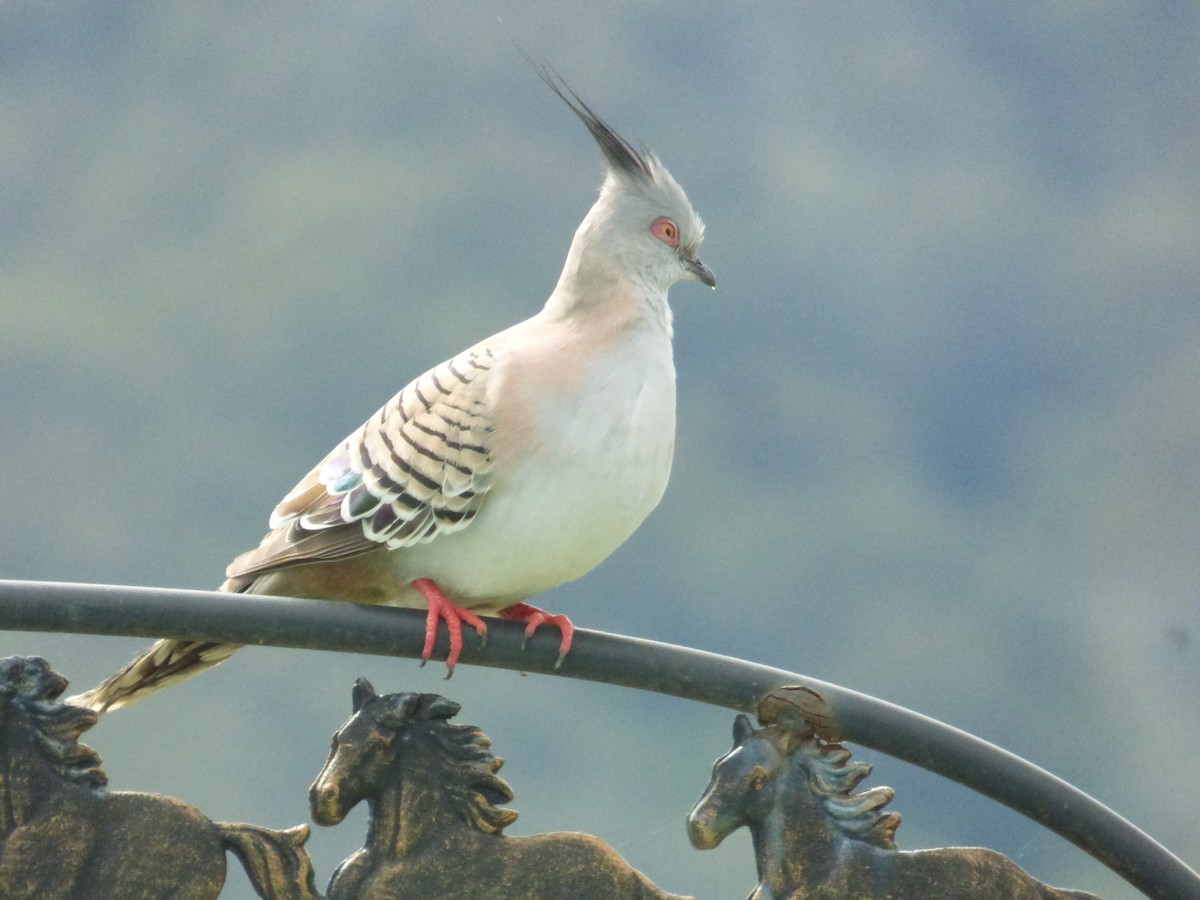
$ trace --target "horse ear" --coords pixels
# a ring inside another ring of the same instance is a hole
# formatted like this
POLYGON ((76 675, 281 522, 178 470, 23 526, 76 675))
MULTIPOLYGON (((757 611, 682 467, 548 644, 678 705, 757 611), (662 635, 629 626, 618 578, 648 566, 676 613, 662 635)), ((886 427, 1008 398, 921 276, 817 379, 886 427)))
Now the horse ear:
POLYGON ((365 703, 369 700, 374 699, 377 695, 371 683, 365 677, 360 677, 355 682, 352 692, 352 709, 355 713, 359 712, 365 703))
POLYGON ((733 732, 734 746, 736 747, 741 745, 754 734, 754 729, 748 717, 744 714, 740 714, 734 719, 733 732))
POLYGON ((421 707, 425 717, 432 719, 447 720, 458 714, 461 708, 460 704, 436 694, 422 694, 420 698, 421 702, 421 707))

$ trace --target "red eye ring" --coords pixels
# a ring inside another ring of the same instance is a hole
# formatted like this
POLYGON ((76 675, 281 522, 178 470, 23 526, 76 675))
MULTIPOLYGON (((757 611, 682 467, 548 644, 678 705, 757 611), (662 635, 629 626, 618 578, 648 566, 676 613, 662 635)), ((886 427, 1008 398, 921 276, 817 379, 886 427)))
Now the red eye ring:
POLYGON ((661 241, 673 249, 678 248, 680 243, 679 234, 679 230, 675 222, 671 218, 664 216, 655 220, 650 227, 651 233, 661 241))

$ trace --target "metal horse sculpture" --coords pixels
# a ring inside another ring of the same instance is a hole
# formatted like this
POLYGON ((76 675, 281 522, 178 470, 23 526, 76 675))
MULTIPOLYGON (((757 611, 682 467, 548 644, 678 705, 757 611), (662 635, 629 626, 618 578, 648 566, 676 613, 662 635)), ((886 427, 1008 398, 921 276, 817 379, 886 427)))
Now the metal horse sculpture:
POLYGON ((366 845, 337 868, 328 887, 328 900, 409 897, 487 897, 491 900, 523 898, 606 898, 671 898, 634 869, 603 841, 587 834, 550 834, 506 838, 501 831, 518 817, 515 811, 496 807, 513 799, 512 789, 496 774, 503 762, 490 753, 490 742, 477 727, 449 723, 460 705, 435 694, 402 693, 379 696, 365 679, 358 679, 353 690, 353 715, 334 736, 331 754, 309 791, 313 820, 326 825, 338 824, 361 799, 368 801, 370 816, 366 845))
POLYGON ((711 849, 740 826, 751 828, 760 882, 749 900, 808 900, 814 898, 909 898, 928 900, 970 897, 1021 900, 1036 898, 1070 898, 1096 900, 1092 894, 1053 888, 1039 882, 1006 857, 990 849, 953 848, 898 852, 893 841, 900 814, 881 810, 895 795, 885 786, 853 794, 854 787, 872 771, 867 763, 850 762, 850 752, 839 744, 824 741, 801 723, 777 724, 755 731, 746 715, 739 715, 734 723, 734 748, 715 763, 710 784, 688 816, 689 837, 697 849, 711 849))
POLYGON ((218 896, 226 876, 226 850, 234 851, 261 897, 300 900, 317 897, 309 858, 302 847, 308 835, 307 825, 283 832, 252 826, 213 823, 193 807, 173 799, 144 793, 107 792, 99 755, 77 739, 97 721, 94 711, 57 702, 68 682, 39 657, 0 659, 0 897, 69 900, 104 897, 209 900, 218 896))

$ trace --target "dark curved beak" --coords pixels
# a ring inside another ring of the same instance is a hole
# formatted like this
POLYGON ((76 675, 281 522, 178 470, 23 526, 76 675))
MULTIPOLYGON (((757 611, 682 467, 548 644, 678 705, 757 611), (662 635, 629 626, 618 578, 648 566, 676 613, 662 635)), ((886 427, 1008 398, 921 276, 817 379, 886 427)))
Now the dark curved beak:
POLYGON ((713 273, 695 254, 687 252, 681 252, 680 257, 685 269, 696 278, 711 288, 715 288, 716 284, 716 279, 713 273))

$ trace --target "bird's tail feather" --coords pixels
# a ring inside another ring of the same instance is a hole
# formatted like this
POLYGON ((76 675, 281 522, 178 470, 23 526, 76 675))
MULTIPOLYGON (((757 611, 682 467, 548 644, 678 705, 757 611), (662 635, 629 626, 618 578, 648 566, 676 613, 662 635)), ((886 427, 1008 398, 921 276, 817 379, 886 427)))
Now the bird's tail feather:
POLYGON ((243 645, 203 641, 166 639, 159 641, 142 654, 99 685, 81 694, 68 698, 66 702, 91 709, 99 714, 111 709, 118 709, 144 699, 152 693, 187 679, 224 661, 243 645))

